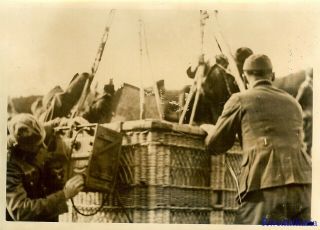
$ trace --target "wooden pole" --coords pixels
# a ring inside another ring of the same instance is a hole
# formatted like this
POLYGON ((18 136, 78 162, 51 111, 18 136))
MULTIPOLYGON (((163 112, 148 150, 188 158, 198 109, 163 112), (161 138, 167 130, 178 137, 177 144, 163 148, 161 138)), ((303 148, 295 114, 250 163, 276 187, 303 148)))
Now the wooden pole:
POLYGON ((202 80, 204 76, 205 65, 204 64, 200 64, 202 65, 199 65, 197 70, 195 78, 196 80, 196 93, 194 102, 190 118, 189 123, 189 125, 192 125, 194 120, 195 114, 197 107, 199 101, 201 88, 202 80))
POLYGON ((179 120, 179 124, 183 124, 184 118, 185 120, 186 113, 193 97, 195 92, 196 92, 196 88, 197 86, 196 81, 193 82, 195 83, 191 86, 190 91, 189 93, 185 104, 181 115, 179 120))
POLYGON ((150 66, 151 73, 151 77, 153 82, 153 88, 155 96, 157 108, 159 115, 160 120, 163 120, 163 112, 161 104, 161 101, 158 88, 157 86, 157 82, 155 81, 154 76, 153 69, 151 64, 149 52, 148 47, 146 32, 145 26, 143 23, 143 30, 145 49, 146 54, 149 66, 150 66))
MULTIPOLYGON (((205 67, 204 60, 202 60, 197 69, 196 74, 194 81, 194 83, 191 88, 185 105, 181 116, 179 120, 179 124, 182 124, 184 120, 187 111, 193 97, 194 93, 196 93, 194 102, 189 122, 189 126, 190 124, 191 126, 194 120, 195 114, 200 96, 200 92, 201 88, 202 80, 204 76, 205 67)), ((203 59, 204 57, 204 52, 203 54, 204 44, 204 27, 209 16, 206 10, 200 10, 200 30, 201 54, 203 59)))
POLYGON ((71 118, 77 116, 82 109, 86 100, 87 97, 90 91, 90 87, 94 77, 97 71, 102 58, 102 57, 105 47, 107 40, 108 40, 110 27, 114 17, 114 9, 112 9, 109 13, 108 23, 107 24, 104 31, 94 62, 91 68, 91 74, 90 78, 87 79, 81 95, 76 106, 74 111, 71 114, 71 118))
POLYGON ((236 64, 235 59, 233 55, 230 47, 223 35, 220 24, 219 25, 218 15, 218 11, 216 10, 214 11, 215 17, 215 19, 216 29, 214 30, 215 34, 215 39, 220 49, 222 47, 219 45, 223 44, 226 47, 227 51, 227 55, 229 60, 230 60, 229 64, 232 75, 234 75, 236 81, 239 88, 241 92, 245 91, 246 89, 245 85, 240 75, 236 64))

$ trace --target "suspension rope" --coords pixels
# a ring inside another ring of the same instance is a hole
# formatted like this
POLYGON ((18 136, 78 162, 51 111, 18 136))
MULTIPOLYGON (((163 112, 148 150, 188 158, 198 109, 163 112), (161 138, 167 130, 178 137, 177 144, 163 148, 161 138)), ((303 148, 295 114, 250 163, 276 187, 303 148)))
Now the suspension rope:
MULTIPOLYGON (((225 46, 227 50, 227 54, 231 57, 230 66, 230 68, 234 76, 240 91, 245 91, 245 85, 241 77, 240 76, 238 69, 236 65, 235 59, 232 52, 230 47, 222 32, 220 24, 218 18, 218 12, 216 9, 214 12, 215 17, 214 18, 214 37, 216 41, 219 48, 220 49, 221 47, 222 49, 221 43, 225 46), (220 39, 220 43, 219 41, 220 39)), ((221 48, 221 52, 222 52, 222 50, 221 48)))
POLYGON ((91 77, 87 79, 81 95, 75 108, 71 115, 71 118, 77 116, 83 107, 87 97, 90 91, 90 87, 92 82, 95 75, 98 70, 99 65, 101 61, 102 57, 109 35, 110 28, 115 14, 115 10, 113 8, 109 13, 108 21, 103 34, 97 53, 93 64, 91 68, 91 77))
POLYGON ((209 16, 206 10, 200 10, 200 30, 201 46, 201 54, 203 54, 204 50, 204 37, 205 33, 204 28, 206 24, 206 20, 210 17, 209 16))
MULTIPOLYGON (((205 64, 201 62, 197 69, 195 79, 195 83, 196 87, 194 103, 192 108, 189 123, 189 125, 192 125, 194 120, 195 115, 198 104, 199 101, 202 82, 203 77, 204 79, 205 71, 205 64)), ((201 55, 204 55, 203 51, 204 43, 204 37, 205 33, 204 28, 206 24, 206 20, 210 17, 209 16, 206 10, 200 10, 200 27, 201 47, 201 55)))
POLYGON ((142 35, 142 21, 140 17, 139 22, 139 46, 140 60, 140 64, 139 68, 140 72, 140 108, 140 119, 144 119, 145 117, 145 99, 143 83, 143 72, 142 70, 143 60, 142 35))
POLYGON ((148 46, 148 42, 146 34, 145 23, 141 20, 142 27, 143 31, 144 43, 145 47, 145 51, 147 59, 150 69, 151 74, 151 78, 153 82, 153 86, 155 95, 156 102, 159 115, 160 120, 163 120, 163 114, 161 106, 160 95, 159 97, 159 92, 156 81, 155 82, 154 74, 153 70, 149 53, 148 46))
POLYGON ((92 74, 93 76, 95 75, 97 71, 102 58, 103 53, 105 48, 106 43, 108 39, 109 35, 110 28, 113 22, 114 17, 115 13, 115 10, 113 9, 111 9, 109 13, 107 25, 106 26, 103 35, 101 39, 100 45, 97 52, 93 65, 91 69, 92 74))

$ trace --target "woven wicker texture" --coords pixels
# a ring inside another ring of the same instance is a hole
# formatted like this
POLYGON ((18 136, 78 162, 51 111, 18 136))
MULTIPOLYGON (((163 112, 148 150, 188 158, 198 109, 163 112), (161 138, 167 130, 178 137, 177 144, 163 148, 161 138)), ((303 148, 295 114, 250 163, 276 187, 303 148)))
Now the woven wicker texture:
MULTIPOLYGON (((121 129, 124 134, 116 189, 119 199, 114 195, 110 195, 104 205, 103 209, 95 215, 87 217, 77 214, 71 205, 68 213, 60 217, 60 221, 77 222, 115 222, 124 223, 128 222, 125 211, 135 223, 182 223, 205 224, 210 223, 210 214, 211 210, 210 201, 210 176, 211 166, 209 153, 205 151, 203 143, 203 132, 198 128, 187 126, 180 126, 165 122, 148 121, 144 122, 124 122, 121 129)), ((74 205, 83 213, 92 213, 99 208, 102 202, 102 194, 96 193, 86 193, 82 192, 74 198, 74 205)), ((74 158, 74 165, 85 166, 88 160, 84 158, 74 158)), ((63 146, 69 145, 67 137, 63 146)), ((82 143, 89 143, 88 139, 82 143)))
POLYGON ((242 158, 242 151, 238 141, 234 145, 226 154, 214 155, 211 156, 211 187, 213 191, 212 196, 216 196, 221 195, 220 200, 214 197, 210 198, 217 202, 221 202, 221 204, 215 205, 213 206, 221 208, 211 213, 210 223, 217 224, 231 224, 233 223, 236 211, 238 209, 239 205, 236 200, 237 193, 237 189, 235 180, 230 172, 229 167, 233 170, 237 178, 239 177, 241 168, 240 165, 242 158))

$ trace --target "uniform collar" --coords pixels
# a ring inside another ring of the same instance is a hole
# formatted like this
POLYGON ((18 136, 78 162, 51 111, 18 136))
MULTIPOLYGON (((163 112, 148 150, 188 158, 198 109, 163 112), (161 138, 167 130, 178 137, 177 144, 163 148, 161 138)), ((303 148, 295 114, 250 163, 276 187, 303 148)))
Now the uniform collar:
POLYGON ((252 88, 254 88, 262 85, 271 86, 272 84, 272 82, 271 81, 266 79, 261 79, 263 80, 258 80, 253 83, 252 88))

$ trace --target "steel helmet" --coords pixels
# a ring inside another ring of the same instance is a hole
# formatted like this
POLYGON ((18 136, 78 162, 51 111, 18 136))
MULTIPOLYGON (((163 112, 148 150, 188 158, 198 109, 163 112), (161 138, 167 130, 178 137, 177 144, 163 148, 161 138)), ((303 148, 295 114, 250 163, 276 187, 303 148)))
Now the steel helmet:
POLYGON ((253 52, 250 48, 245 47, 241 47, 237 49, 235 53, 235 59, 237 63, 237 64, 242 65, 247 58, 254 53, 253 52))

